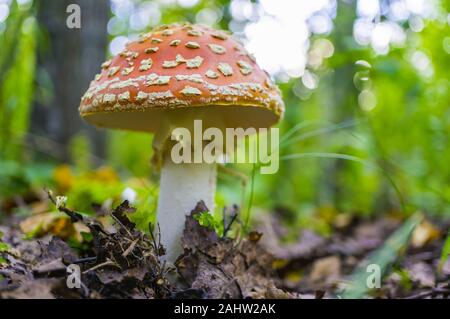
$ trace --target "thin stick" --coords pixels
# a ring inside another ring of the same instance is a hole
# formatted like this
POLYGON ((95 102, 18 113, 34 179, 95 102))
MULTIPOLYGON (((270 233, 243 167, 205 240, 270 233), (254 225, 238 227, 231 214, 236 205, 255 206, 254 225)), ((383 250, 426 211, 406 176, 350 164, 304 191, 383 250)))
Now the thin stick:
POLYGON ((85 274, 92 271, 108 265, 114 266, 120 269, 120 267, 116 264, 110 260, 109 260, 105 262, 92 267, 83 272, 83 274, 85 274))
POLYGON ((139 239, 140 238, 138 238, 134 240, 127 249, 123 252, 122 256, 125 257, 127 257, 130 252, 132 252, 136 245, 139 239))

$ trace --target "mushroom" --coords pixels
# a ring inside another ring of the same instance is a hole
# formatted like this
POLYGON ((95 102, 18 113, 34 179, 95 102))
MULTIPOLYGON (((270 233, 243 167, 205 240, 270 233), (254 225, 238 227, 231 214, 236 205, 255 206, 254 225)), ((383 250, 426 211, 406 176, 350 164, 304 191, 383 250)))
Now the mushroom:
POLYGON ((102 70, 91 83, 81 102, 79 109, 80 115, 87 121, 99 127, 154 133, 153 145, 155 162, 161 164, 160 188, 157 211, 161 242, 167 251, 166 260, 172 263, 181 251, 180 239, 184 228, 185 217, 202 199, 210 211, 214 211, 214 199, 216 179, 216 163, 175 163, 170 155, 170 148, 177 142, 172 133, 174 128, 183 127, 193 133, 193 120, 202 120, 203 129, 214 127, 223 130, 227 128, 268 128, 278 122, 285 110, 279 91, 266 73, 259 68, 243 46, 224 31, 218 31, 208 27, 184 23, 158 27, 150 33, 142 35, 140 39, 129 43, 121 53, 102 64, 102 70))

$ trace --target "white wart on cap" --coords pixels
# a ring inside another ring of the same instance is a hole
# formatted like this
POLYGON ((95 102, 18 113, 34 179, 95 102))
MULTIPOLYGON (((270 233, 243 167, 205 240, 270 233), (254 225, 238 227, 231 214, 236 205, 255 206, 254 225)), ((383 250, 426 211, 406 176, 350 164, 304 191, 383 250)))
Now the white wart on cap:
POLYGON ((139 40, 129 43, 124 51, 102 64, 102 70, 91 83, 80 104, 79 112, 85 120, 95 125, 103 127, 155 132, 164 113, 174 110, 201 109, 206 116, 209 112, 219 116, 227 127, 269 127, 278 122, 284 111, 284 107, 279 90, 272 83, 268 75, 260 69, 242 45, 224 31, 217 31, 205 26, 185 24, 175 24, 156 28, 152 32, 142 35, 139 40))

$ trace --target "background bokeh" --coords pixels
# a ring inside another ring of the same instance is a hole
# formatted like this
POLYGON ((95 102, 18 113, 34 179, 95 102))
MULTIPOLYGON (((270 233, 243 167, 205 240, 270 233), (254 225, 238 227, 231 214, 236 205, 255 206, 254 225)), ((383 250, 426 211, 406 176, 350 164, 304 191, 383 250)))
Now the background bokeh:
POLYGON ((450 26, 449 1, 401 0, 318 1, 295 0, 150 0, 77 0, 65 1, 0 0, 0 211, 28 214, 24 204, 31 197, 40 196, 39 189, 46 186, 68 196, 69 205, 88 213, 93 202, 106 207, 119 203, 122 198, 131 199, 138 208, 136 218, 145 223, 153 216, 158 190, 158 176, 150 164, 151 136, 137 133, 100 131, 88 126, 79 119, 77 109, 80 98, 106 58, 121 51, 127 41, 159 24, 183 21, 206 24, 232 31, 256 57, 258 63, 274 77, 282 91, 287 109, 280 126, 282 140, 280 172, 274 175, 260 175, 252 165, 229 165, 236 174, 221 172, 219 176, 218 210, 236 203, 253 216, 272 211, 294 229, 309 227, 325 233, 329 231, 328 219, 337 215, 409 214, 418 211, 435 216, 450 217, 450 26), (81 29, 68 29, 66 7, 71 3, 79 4, 82 12, 81 29))

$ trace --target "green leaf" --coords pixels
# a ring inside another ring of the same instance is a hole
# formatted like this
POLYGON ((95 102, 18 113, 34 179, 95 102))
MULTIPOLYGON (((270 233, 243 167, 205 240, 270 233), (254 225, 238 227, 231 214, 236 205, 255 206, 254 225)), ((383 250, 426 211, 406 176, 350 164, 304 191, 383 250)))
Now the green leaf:
POLYGON ((383 246, 382 246, 369 256, 357 269, 350 278, 348 287, 344 292, 341 298, 348 299, 359 299, 367 296, 370 289, 367 284, 367 278, 372 274, 367 271, 367 266, 373 264, 378 265, 380 268, 382 277, 386 274, 389 268, 397 259, 402 252, 408 245, 411 235, 417 225, 422 221, 422 214, 415 214, 409 218, 406 222, 387 239, 383 246))
POLYGON ((447 260, 450 254, 450 230, 449 232, 443 246, 441 254, 438 269, 440 273, 442 270, 442 268, 447 260))
POLYGON ((213 215, 207 211, 203 211, 205 212, 198 213, 193 216, 199 223, 202 227, 204 227, 212 229, 218 234, 222 234, 223 230, 223 223, 219 220, 213 215))
POLYGON ((148 233, 149 229, 149 224, 154 225, 155 225, 156 215, 153 211, 150 210, 146 207, 137 207, 135 212, 127 215, 132 222, 136 225, 137 229, 138 229, 143 232, 148 233))
POLYGON ((87 242, 91 242, 93 240, 93 236, 92 233, 88 232, 80 232, 81 238, 82 236, 83 241, 87 242))
POLYGON ((0 243, 0 252, 5 252, 9 251, 10 247, 11 248, 9 244, 1 242, 0 243))
MULTIPOLYGON (((7 252, 11 249, 10 245, 6 243, 0 241, 0 249, 0 253, 7 252)), ((0 265, 2 264, 6 264, 7 262, 7 261, 4 257, 0 255, 0 265)), ((2 239, 3 233, 0 232, 0 240, 2 239)), ((0 279, 1 280, 2 280, 1 276, 0 279)))

